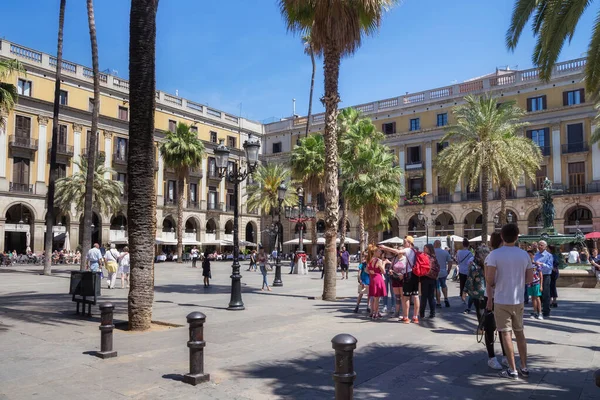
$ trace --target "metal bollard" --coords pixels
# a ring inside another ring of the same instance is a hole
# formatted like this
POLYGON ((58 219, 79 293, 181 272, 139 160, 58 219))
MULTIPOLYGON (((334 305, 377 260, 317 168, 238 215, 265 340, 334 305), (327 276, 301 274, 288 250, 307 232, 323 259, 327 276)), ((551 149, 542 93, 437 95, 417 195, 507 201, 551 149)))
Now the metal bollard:
POLYGON ((103 303, 99 305, 101 312, 101 324, 99 328, 101 332, 101 351, 96 352, 96 356, 104 359, 108 358, 112 358, 117 356, 117 351, 113 351, 113 329, 114 331, 113 316, 114 306, 110 303, 103 303))
POLYGON ((594 374, 594 378, 596 386, 600 387, 600 369, 598 370, 596 370, 594 374))
POLYGON ((200 312, 193 312, 186 316, 189 327, 189 340, 187 344, 190 354, 190 373, 183 376, 184 382, 192 385, 196 385, 210 380, 210 374, 204 374, 204 348, 206 344, 203 337, 203 326, 206 320, 206 316, 200 312))
POLYGON ((356 376, 353 364, 353 352, 356 347, 357 339, 348 334, 338 334, 331 340, 333 349, 335 350, 335 371, 333 375, 333 379, 335 382, 335 400, 353 400, 353 387, 356 376))

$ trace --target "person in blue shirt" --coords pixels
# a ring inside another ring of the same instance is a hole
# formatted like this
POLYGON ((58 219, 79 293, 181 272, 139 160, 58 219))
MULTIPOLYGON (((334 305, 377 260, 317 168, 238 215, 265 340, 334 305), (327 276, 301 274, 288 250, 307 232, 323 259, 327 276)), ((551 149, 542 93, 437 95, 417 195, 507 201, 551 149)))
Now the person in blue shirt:
POLYGON ((543 276, 542 283, 542 312, 543 318, 549 318, 550 314, 550 305, 551 293, 550 289, 552 270, 553 272, 554 259, 553 255, 547 251, 547 242, 542 240, 538 242, 538 252, 535 254, 533 264, 536 266, 541 267, 541 271, 543 276))
POLYGON ((370 313, 370 297, 368 297, 368 293, 370 281, 370 277, 366 270, 367 268, 367 262, 366 258, 368 253, 365 251, 361 257, 361 261, 358 267, 359 272, 358 277, 358 296, 356 306, 353 313, 358 313, 360 303, 363 296, 365 293, 367 296, 367 313, 370 313))

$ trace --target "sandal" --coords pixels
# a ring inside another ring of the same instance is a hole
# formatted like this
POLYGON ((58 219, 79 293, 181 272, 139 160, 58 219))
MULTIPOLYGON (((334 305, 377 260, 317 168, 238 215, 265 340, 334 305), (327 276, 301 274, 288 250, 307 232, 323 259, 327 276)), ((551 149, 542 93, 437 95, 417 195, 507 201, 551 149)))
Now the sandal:
POLYGON ((416 324, 419 324, 419 320, 418 317, 413 317, 412 322, 416 324))

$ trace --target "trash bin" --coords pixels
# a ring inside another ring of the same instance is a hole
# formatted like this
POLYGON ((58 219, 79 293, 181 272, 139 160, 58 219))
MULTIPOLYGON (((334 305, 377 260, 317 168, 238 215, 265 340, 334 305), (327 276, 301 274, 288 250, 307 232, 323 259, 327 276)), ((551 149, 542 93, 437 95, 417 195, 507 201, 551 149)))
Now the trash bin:
POLYGON ((77 303, 76 308, 76 313, 79 314, 79 307, 80 303, 83 304, 82 311, 83 315, 85 312, 85 305, 88 304, 88 316, 91 316, 91 305, 95 305, 97 303, 97 299, 101 294, 101 278, 99 272, 85 271, 71 271, 70 282, 70 288, 69 292, 72 296, 72 301, 77 303))

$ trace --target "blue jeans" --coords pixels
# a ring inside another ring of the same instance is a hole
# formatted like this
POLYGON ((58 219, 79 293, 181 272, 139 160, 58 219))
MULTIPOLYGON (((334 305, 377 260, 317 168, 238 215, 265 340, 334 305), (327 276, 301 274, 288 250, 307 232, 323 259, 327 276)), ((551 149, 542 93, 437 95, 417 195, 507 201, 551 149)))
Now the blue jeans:
POLYGON ((396 296, 393 290, 392 284, 392 280, 388 274, 384 274, 385 279, 386 291, 387 292, 384 305, 390 310, 395 307, 396 296))
POLYGON ((268 288, 267 275, 267 269, 265 265, 261 265, 260 268, 261 274, 262 272, 263 280, 262 287, 264 288, 266 285, 268 288))

